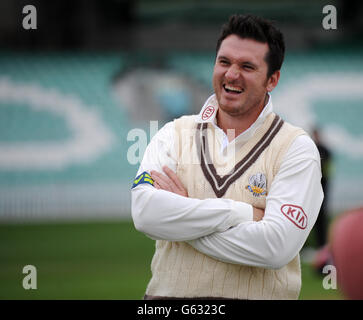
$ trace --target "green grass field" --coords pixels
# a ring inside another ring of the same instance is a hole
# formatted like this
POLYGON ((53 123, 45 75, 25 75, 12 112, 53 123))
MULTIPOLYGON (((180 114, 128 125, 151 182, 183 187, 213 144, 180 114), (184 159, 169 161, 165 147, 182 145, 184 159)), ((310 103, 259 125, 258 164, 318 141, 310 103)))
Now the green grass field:
MULTIPOLYGON (((141 299, 151 274, 150 265, 154 249, 154 242, 134 229, 132 222, 109 222, 105 223, 77 223, 22 225, 0 225, 0 299, 141 299), (25 265, 34 265, 37 270, 37 290, 24 290, 22 284, 23 278, 27 275, 22 272, 25 265)), ((336 290, 324 290, 322 286, 322 277, 315 273, 309 265, 303 263, 302 269, 303 284, 300 299, 342 299, 342 295, 336 290)))

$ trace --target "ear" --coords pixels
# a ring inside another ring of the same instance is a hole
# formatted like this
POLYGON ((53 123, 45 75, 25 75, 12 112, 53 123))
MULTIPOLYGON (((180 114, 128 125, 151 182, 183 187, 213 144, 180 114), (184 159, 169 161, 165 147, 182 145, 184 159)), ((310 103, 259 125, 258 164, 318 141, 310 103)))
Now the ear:
POLYGON ((277 86, 280 76, 280 70, 277 70, 271 75, 267 82, 266 90, 269 92, 270 92, 277 86))

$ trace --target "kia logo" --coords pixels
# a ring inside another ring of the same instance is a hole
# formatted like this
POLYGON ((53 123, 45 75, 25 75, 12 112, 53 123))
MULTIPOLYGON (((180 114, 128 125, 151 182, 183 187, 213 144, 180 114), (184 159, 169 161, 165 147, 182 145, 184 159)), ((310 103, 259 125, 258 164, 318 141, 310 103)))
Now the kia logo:
POLYGON ((298 227, 301 229, 305 229, 307 225, 307 220, 308 220, 307 216, 301 207, 295 205, 285 204, 286 205, 282 205, 281 210, 282 213, 292 222, 298 227))
POLYGON ((202 116, 202 120, 206 120, 210 118, 213 114, 215 110, 213 106, 209 106, 203 111, 202 116))

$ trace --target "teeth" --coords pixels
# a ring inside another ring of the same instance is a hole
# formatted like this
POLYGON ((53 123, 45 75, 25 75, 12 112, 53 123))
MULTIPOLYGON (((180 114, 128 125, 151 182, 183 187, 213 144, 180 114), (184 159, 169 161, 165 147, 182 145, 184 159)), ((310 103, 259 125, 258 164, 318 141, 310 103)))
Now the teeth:
POLYGON ((236 92, 238 93, 242 93, 243 90, 237 87, 235 87, 228 85, 224 85, 224 88, 230 91, 236 92))

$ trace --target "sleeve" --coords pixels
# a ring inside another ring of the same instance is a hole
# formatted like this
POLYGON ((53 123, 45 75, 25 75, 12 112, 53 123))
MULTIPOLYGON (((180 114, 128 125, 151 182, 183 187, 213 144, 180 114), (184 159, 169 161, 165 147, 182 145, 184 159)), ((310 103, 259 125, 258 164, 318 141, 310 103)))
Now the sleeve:
POLYGON ((172 121, 163 127, 152 139, 146 150, 131 192, 131 212, 135 228, 155 240, 160 239, 172 241, 182 241, 196 239, 217 232, 221 232, 242 222, 253 220, 253 210, 252 206, 246 203, 234 201, 229 199, 208 199, 202 200, 184 197, 167 191, 157 189, 153 187, 148 174, 151 170, 162 172, 162 167, 166 165, 173 170, 176 171, 177 162, 174 149, 174 125, 172 121))
POLYGON ((199 251, 216 259, 226 262, 275 269, 280 268, 287 264, 298 254, 306 240, 317 218, 323 198, 323 193, 320 180, 321 172, 319 154, 313 141, 307 136, 299 136, 294 141, 284 157, 279 171, 275 177, 266 200, 265 216, 260 222, 246 222, 222 232, 218 232, 187 242, 199 251))

